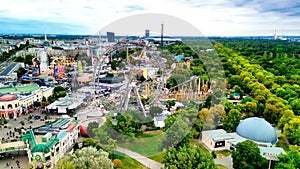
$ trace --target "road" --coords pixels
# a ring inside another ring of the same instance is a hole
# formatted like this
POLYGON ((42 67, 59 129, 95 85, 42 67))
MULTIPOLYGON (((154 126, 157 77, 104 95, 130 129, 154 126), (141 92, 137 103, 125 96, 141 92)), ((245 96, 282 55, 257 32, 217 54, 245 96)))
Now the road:
POLYGON ((230 156, 227 157, 214 159, 215 163, 216 164, 220 164, 225 166, 229 169, 233 169, 233 166, 232 157, 230 156))
POLYGON ((134 152, 124 148, 119 147, 115 149, 117 151, 121 153, 125 154, 141 163, 147 167, 151 168, 152 169, 161 169, 163 166, 163 164, 157 162, 146 157, 134 152))

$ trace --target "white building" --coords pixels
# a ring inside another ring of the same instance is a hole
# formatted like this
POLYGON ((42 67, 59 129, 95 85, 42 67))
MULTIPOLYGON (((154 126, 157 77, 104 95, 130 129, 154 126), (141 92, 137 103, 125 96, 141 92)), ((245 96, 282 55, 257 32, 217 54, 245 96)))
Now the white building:
POLYGON ((278 140, 277 135, 277 130, 270 125, 267 121, 261 118, 253 117, 242 120, 237 127, 236 132, 231 133, 227 133, 226 131, 222 129, 214 130, 202 131, 202 141, 206 146, 209 150, 214 151, 235 149, 236 145, 241 142, 248 140, 250 140, 256 143, 260 149, 261 155, 266 158, 270 160, 278 160, 277 158, 280 153, 286 154, 284 150, 280 147, 274 147, 278 140))

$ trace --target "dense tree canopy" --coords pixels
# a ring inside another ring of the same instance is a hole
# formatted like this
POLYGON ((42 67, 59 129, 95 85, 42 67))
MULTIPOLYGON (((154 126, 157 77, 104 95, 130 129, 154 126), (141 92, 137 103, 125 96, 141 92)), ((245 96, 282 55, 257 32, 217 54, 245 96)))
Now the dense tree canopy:
POLYGON ((267 168, 268 164, 268 163, 267 159, 266 159, 260 155, 260 151, 256 143, 253 142, 249 140, 246 141, 242 142, 241 142, 236 145, 236 149, 232 152, 233 164, 233 168, 236 169, 263 169, 267 168))
POLYGON ((175 148, 171 148, 165 155, 163 161, 165 168, 172 169, 176 169, 180 168, 185 169, 216 169, 212 155, 209 153, 204 152, 201 148, 197 147, 184 147, 186 146, 182 147, 177 150, 175 148))
POLYGON ((96 148, 92 147, 85 147, 83 148, 78 150, 74 153, 64 158, 60 159, 57 165, 57 169, 73 169, 73 167, 77 169, 77 168, 84 169, 113 169, 113 165, 112 161, 108 158, 108 153, 102 150, 97 150, 96 148))
POLYGON ((290 150, 286 155, 281 154, 279 157, 279 162, 275 165, 275 169, 299 169, 300 167, 300 147, 298 146, 292 146, 291 145, 290 150))

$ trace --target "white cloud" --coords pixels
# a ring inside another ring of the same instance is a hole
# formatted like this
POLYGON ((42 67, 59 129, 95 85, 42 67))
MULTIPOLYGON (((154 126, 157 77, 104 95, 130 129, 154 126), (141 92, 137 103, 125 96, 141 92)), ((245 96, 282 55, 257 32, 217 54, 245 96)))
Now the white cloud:
POLYGON ((210 1, 188 0, 153 0, 149 1, 131 0, 50 0, 45 1, 35 0, 20 0, 8 1, 0 0, 0 4, 6 4, 0 6, 0 18, 6 18, 28 20, 34 20, 48 22, 54 22, 63 24, 80 25, 85 29, 77 33, 87 33, 91 34, 96 32, 106 25, 121 18, 135 14, 149 13, 159 13, 172 15, 187 21, 195 26, 206 35, 271 35, 275 27, 286 29, 286 34, 292 29, 294 34, 299 26, 299 17, 295 8, 299 6, 291 0, 266 0, 268 1, 256 0, 249 1, 241 0, 220 0, 210 1))

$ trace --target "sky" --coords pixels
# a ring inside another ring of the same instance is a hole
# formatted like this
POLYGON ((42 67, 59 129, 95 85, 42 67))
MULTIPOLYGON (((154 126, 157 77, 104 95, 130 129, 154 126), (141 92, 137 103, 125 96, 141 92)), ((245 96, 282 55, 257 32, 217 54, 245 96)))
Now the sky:
MULTIPOLYGON (((105 31, 112 25, 112 31, 118 31, 113 29, 113 25, 123 29, 131 29, 140 28, 136 32, 142 32, 146 29, 154 30, 159 32, 161 22, 164 23, 166 30, 172 33, 171 29, 182 30, 181 33, 195 32, 195 27, 198 31, 197 34, 208 36, 272 36, 276 28, 277 35, 300 35, 300 0, 9 0, 0 0, 0 33, 42 33, 46 32, 49 34, 96 34, 105 31), (149 17, 147 14, 153 14, 154 22, 148 21, 149 17), (137 16, 143 16, 146 18, 140 18, 137 16), (139 18, 134 22, 133 18, 139 18), (178 23, 172 25, 173 21, 178 23), (177 26, 182 24, 185 26, 177 26)), ((128 34, 128 32, 118 32, 121 34, 128 34)))

